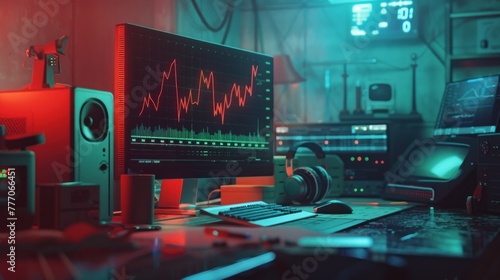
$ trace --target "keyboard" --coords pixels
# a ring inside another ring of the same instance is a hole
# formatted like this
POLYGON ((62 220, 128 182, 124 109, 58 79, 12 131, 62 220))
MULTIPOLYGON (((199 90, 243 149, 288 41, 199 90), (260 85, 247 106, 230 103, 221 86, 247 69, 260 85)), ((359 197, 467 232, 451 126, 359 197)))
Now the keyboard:
POLYGON ((200 212, 215 216, 229 222, 248 226, 261 227, 267 227, 312 217, 317 216, 317 214, 299 209, 272 203, 266 203, 262 201, 258 201, 252 202, 202 208, 200 212))

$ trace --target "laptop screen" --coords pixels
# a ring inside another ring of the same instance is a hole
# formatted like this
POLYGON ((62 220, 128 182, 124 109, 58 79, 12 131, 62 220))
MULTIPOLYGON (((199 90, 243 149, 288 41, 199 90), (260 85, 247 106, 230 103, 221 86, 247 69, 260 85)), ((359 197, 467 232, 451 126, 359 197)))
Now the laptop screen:
POLYGON ((464 80, 448 83, 445 90, 434 131, 434 136, 447 135, 475 135, 483 133, 492 133, 497 131, 497 127, 500 115, 500 106, 499 75, 493 75, 484 77, 464 80))

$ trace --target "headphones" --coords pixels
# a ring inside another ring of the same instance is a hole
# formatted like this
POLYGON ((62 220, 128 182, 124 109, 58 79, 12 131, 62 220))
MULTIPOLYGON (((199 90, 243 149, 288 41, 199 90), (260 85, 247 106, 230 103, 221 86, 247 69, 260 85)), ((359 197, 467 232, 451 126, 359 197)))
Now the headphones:
POLYGON ((291 146, 286 155, 286 160, 285 164, 287 177, 284 182, 284 191, 286 195, 296 202, 306 204, 317 202, 324 198, 329 192, 333 180, 326 170, 326 155, 320 146, 312 142, 303 142, 291 146), (320 165, 312 167, 301 167, 294 169, 293 166, 293 161, 296 151, 301 147, 305 147, 312 151, 320 162, 320 165))

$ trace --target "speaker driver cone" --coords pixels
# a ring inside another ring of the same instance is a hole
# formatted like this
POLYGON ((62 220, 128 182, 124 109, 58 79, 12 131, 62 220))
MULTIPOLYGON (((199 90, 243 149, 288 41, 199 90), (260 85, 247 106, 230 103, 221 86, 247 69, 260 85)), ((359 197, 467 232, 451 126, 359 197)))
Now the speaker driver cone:
POLYGON ((101 141, 107 136, 108 130, 108 115, 104 105, 99 100, 95 99, 91 99, 83 104, 80 116, 80 124, 81 132, 83 136, 87 141, 94 142, 101 141))

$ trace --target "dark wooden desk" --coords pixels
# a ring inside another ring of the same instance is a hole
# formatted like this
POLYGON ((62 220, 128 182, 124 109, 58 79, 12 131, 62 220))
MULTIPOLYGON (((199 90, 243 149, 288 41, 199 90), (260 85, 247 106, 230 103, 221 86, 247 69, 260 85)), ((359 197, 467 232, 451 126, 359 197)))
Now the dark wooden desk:
POLYGON ((487 214, 469 217, 463 209, 452 210, 426 206, 417 206, 376 220, 369 220, 331 235, 292 226, 277 226, 269 228, 244 228, 217 222, 211 225, 235 231, 252 233, 251 239, 215 237, 205 234, 203 223, 211 220, 204 217, 190 218, 191 223, 179 222, 177 226, 172 223, 162 231, 135 233, 128 239, 137 244, 139 249, 122 249, 104 246, 99 250, 85 250, 60 253, 56 251, 44 254, 45 265, 40 258, 40 254, 27 248, 17 250, 16 274, 5 272, 5 248, 3 242, 1 254, 2 265, 1 276, 6 279, 43 279, 39 275, 47 275, 47 268, 56 279, 179 279, 218 267, 223 269, 211 276, 219 277, 224 272, 235 272, 236 268, 228 266, 238 261, 249 259, 253 262, 242 261, 248 270, 245 274, 240 274, 238 278, 265 279, 472 279, 500 279, 500 216, 487 214), (298 246, 297 241, 303 236, 332 237, 370 237, 374 244, 368 248, 364 246, 344 248, 323 246, 313 247, 298 246))
POLYGON ((500 216, 487 214, 475 216, 467 215, 465 209, 442 209, 437 207, 420 206, 363 224, 343 231, 343 233, 355 235, 369 236, 373 238, 374 242, 371 252, 383 259, 387 259, 392 256, 400 257, 405 262, 404 269, 411 279, 500 279, 500 216))

